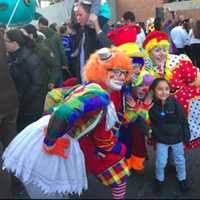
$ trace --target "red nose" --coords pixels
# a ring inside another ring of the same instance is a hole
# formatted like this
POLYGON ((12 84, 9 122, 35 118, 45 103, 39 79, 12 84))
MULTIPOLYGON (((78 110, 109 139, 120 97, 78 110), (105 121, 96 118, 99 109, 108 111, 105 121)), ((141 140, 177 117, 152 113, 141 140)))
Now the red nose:
POLYGON ((144 88, 141 90, 145 93, 149 92, 148 91, 148 88, 144 88))

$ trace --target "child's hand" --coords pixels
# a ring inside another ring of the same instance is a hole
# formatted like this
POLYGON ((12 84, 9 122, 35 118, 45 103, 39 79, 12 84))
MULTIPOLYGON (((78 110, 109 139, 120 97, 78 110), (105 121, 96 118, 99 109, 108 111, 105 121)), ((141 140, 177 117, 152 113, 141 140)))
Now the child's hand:
POLYGON ((153 100, 152 96, 147 96, 144 101, 144 104, 147 105, 151 105, 153 100))
POLYGON ((134 97, 128 96, 127 97, 127 103, 131 110, 135 108, 133 107, 135 107, 137 103, 136 102, 133 98, 134 97))

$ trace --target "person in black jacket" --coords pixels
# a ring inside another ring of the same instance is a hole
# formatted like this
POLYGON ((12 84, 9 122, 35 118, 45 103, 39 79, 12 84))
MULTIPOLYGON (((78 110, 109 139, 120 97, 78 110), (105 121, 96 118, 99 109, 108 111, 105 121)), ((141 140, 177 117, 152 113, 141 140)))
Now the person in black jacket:
POLYGON ((174 98, 170 97, 170 87, 168 82, 163 78, 159 78, 154 80, 150 88, 153 93, 154 104, 149 111, 149 115, 151 122, 152 137, 156 143, 156 168, 155 172, 156 180, 156 192, 161 192, 162 190, 165 177, 164 172, 165 167, 167 163, 168 151, 169 147, 173 148, 172 149, 175 164, 177 173, 177 177, 179 181, 180 190, 185 193, 189 188, 187 184, 186 176, 186 172, 184 152, 184 144, 189 143, 190 138, 190 134, 189 125, 184 115, 183 110, 181 106, 174 98))
POLYGON ((27 46, 27 39, 25 35, 21 31, 16 29, 17 30, 10 30, 6 32, 5 39, 5 43, 7 51, 9 55, 9 70, 12 77, 15 83, 17 91, 19 102, 19 110, 17 122, 17 131, 19 132, 29 124, 35 121, 41 117, 43 112, 44 104, 45 97, 47 93, 47 86, 48 82, 47 77, 47 71, 44 64, 40 58, 31 48, 27 46))
POLYGON ((46 45, 45 45, 44 41, 40 41, 38 38, 38 36, 37 29, 31 24, 27 24, 29 25, 26 25, 20 29, 23 33, 25 35, 35 42, 35 52, 37 52, 39 56, 40 56, 44 63, 48 72, 48 88, 49 90, 53 89, 56 85, 56 81, 59 79, 60 73, 60 65, 55 56, 54 52, 46 45))

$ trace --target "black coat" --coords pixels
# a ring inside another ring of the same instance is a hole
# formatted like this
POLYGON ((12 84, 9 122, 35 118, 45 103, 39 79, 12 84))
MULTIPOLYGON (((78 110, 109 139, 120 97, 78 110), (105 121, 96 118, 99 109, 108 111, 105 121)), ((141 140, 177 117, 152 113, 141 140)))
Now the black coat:
POLYGON ((86 26, 83 28, 78 25, 74 28, 76 29, 75 42, 75 47, 73 47, 77 50, 75 60, 75 65, 73 69, 71 69, 72 73, 77 77, 79 81, 81 80, 80 75, 80 56, 81 44, 83 32, 85 33, 84 52, 85 50, 85 63, 91 54, 95 52, 98 49, 105 47, 109 47, 113 44, 111 42, 105 34, 106 33, 100 32, 102 33, 97 34, 95 30, 87 26, 86 26))
POLYGON ((44 101, 47 91, 47 82, 48 80, 47 75, 47 71, 40 57, 31 50, 25 47, 23 47, 19 49, 13 54, 9 56, 9 69, 16 86, 19 102, 19 108, 20 112, 33 114, 36 113, 41 112, 43 111, 44 101))
POLYGON ((181 106, 174 98, 170 97, 171 98, 168 98, 164 104, 163 106, 161 102, 161 101, 156 100, 153 105, 149 111, 149 114, 152 125, 152 136, 155 140, 157 142, 167 144, 175 144, 181 142, 188 143, 190 138, 189 124, 188 123, 186 118, 185 118, 183 110, 181 106), (162 110, 165 113, 163 117, 161 114, 162 110))

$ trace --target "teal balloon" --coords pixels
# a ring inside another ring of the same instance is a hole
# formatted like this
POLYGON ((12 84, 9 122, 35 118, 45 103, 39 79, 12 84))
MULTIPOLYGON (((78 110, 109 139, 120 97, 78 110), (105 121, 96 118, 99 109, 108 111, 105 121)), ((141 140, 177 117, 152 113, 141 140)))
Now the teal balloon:
MULTIPOLYGON (((34 0, 20 0, 20 1, 17 8, 15 13, 10 24, 12 26, 16 26, 29 23, 34 19, 36 10, 36 1, 34 0)), ((18 0, 0 0, 0 23, 2 23, 7 24, 17 3, 18 0)))

